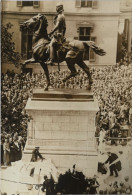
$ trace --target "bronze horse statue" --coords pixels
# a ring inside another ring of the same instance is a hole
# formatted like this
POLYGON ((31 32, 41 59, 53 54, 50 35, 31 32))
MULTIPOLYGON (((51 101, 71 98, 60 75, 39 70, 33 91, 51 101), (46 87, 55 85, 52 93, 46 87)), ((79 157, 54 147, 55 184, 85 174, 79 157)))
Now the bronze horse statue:
MULTIPOLYGON (((49 71, 46 63, 49 58, 49 51, 48 53, 50 40, 47 31, 48 24, 46 16, 41 14, 39 14, 24 22, 20 27, 21 31, 23 29, 28 29, 33 32, 32 45, 32 58, 28 60, 27 60, 22 64, 24 68, 26 64, 39 62, 43 69, 45 73, 47 81, 47 84, 45 90, 48 90, 49 85, 50 87, 50 82, 49 71)), ((71 72, 63 81, 64 82, 72 77, 74 77, 78 74, 75 68, 75 64, 76 64, 83 69, 88 76, 89 82, 88 90, 89 89, 91 89, 92 79, 91 80, 91 75, 89 69, 85 63, 83 61, 83 56, 85 51, 88 51, 89 47, 92 48, 95 53, 101 56, 105 55, 106 54, 104 50, 96 46, 94 42, 90 41, 86 41, 82 42, 82 41, 75 40, 72 42, 64 41, 64 43, 60 46, 56 43, 54 47, 55 49, 54 48, 55 53, 54 62, 59 64, 61 62, 66 61, 66 63, 68 67, 71 72)))

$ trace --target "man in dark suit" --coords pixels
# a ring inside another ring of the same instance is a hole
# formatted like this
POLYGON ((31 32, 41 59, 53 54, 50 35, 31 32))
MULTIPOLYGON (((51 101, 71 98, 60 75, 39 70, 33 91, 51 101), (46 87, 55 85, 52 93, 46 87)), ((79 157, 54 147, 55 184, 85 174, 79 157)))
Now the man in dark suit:
POLYGON ((117 165, 118 165, 120 161, 118 160, 118 156, 114 153, 108 152, 107 155, 108 153, 108 158, 105 162, 105 164, 109 163, 110 167, 109 165, 110 172, 110 176, 114 175, 113 174, 113 171, 115 173, 115 177, 118 177, 118 169, 117 165))
POLYGON ((46 195, 51 195, 55 194, 54 191, 54 183, 52 179, 48 179, 48 178, 45 174, 44 179, 43 186, 41 190, 44 192, 45 188, 46 190, 46 195))
POLYGON ((38 157, 43 160, 44 159, 40 153, 39 151, 39 147, 34 147, 36 148, 32 151, 32 155, 31 162, 36 162, 38 158, 38 157))

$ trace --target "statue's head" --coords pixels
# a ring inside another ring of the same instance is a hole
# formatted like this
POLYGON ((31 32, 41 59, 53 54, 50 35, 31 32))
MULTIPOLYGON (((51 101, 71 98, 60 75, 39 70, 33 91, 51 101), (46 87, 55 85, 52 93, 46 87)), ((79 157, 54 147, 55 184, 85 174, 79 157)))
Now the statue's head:
POLYGON ((62 12, 63 10, 64 12, 63 5, 63 4, 59 2, 58 4, 57 2, 56 9, 56 10, 58 14, 62 12))

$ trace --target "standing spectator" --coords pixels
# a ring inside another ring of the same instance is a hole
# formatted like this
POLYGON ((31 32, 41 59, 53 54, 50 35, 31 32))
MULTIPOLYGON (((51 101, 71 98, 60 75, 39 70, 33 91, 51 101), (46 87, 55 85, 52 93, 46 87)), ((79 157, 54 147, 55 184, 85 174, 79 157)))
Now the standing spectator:
POLYGON ((3 148, 4 140, 3 136, 1 134, 1 141, 0 139, 1 145, 1 165, 3 165, 4 161, 4 152, 3 148))
POLYGON ((15 161, 13 159, 14 157, 13 144, 13 138, 12 136, 9 140, 10 154, 10 163, 15 161))
POLYGON ((52 179, 48 179, 48 178, 45 174, 44 179, 43 186, 41 190, 44 192, 45 188, 46 190, 46 195, 53 195, 54 193, 54 184, 52 179))
POLYGON ((105 137, 106 133, 104 129, 101 129, 99 137, 99 150, 100 154, 104 154, 105 146, 105 137))
POLYGON ((20 150, 18 140, 16 136, 14 137, 13 138, 13 143, 14 157, 14 161, 18 161, 19 159, 19 154, 20 150))
POLYGON ((115 173, 115 177, 118 177, 118 169, 117 165, 118 159, 117 161, 118 157, 115 153, 107 152, 108 156, 108 158, 105 162, 105 164, 109 163, 110 167, 109 165, 110 172, 110 176, 113 176, 113 171, 115 173))
POLYGON ((3 145, 4 155, 4 164, 5 166, 9 165, 10 149, 9 144, 9 139, 5 138, 5 141, 3 145))
POLYGON ((18 160, 21 160, 22 156, 22 149, 23 151, 22 140, 21 142, 22 139, 20 135, 19 137, 18 144, 19 148, 18 155, 18 160))

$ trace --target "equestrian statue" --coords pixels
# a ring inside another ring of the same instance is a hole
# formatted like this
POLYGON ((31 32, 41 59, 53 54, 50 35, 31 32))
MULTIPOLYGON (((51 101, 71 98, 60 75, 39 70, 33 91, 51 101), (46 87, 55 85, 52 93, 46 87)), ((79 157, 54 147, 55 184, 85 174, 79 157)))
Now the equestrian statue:
POLYGON ((65 37, 66 27, 65 17, 63 11, 63 5, 61 4, 57 4, 56 8, 57 14, 55 17, 54 22, 55 26, 53 30, 48 34, 47 32, 48 22, 46 16, 42 14, 39 14, 26 21, 22 24, 21 23, 20 29, 23 30, 23 29, 32 31, 33 35, 32 40, 32 58, 28 60, 26 60, 23 64, 23 69, 27 63, 35 63, 39 62, 43 69, 45 73, 47 81, 47 85, 46 86, 45 91, 47 91, 49 86, 50 86, 50 79, 49 74, 48 65, 54 65, 54 63, 58 63, 58 68, 60 71, 60 67, 59 63, 66 61, 67 66, 70 71, 70 73, 67 77, 63 79, 63 83, 72 77, 74 77, 78 74, 75 68, 75 64, 76 64, 81 68, 84 70, 87 75, 89 80, 88 89, 89 90, 91 89, 92 81, 90 70, 83 60, 84 52, 88 52, 90 47, 97 54, 101 56, 105 55, 106 53, 104 50, 95 45, 95 43, 91 41, 81 41, 77 40, 71 41, 67 41, 65 37))

